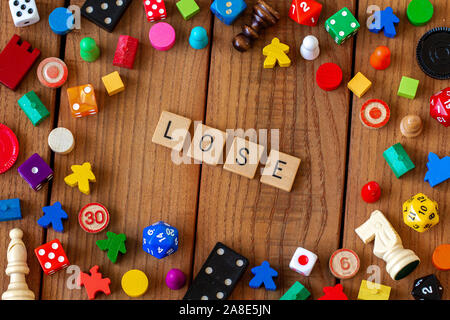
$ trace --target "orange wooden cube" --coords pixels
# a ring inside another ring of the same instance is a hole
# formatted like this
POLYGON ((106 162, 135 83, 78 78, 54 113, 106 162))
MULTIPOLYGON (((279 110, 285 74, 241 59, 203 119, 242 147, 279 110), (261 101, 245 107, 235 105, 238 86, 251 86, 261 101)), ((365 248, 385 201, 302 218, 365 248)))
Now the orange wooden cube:
POLYGON ((91 84, 87 84, 81 86, 69 88, 67 90, 69 104, 72 116, 76 118, 99 113, 97 105, 93 86, 91 84))

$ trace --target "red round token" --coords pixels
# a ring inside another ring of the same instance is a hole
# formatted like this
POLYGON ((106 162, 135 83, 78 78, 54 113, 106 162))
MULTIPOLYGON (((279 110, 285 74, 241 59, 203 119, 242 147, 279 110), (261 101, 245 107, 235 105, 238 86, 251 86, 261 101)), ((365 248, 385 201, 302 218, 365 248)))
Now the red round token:
POLYGON ((316 82, 320 88, 326 91, 331 91, 337 89, 340 85, 342 81, 343 75, 341 68, 337 64, 331 63, 326 63, 321 65, 318 69, 316 73, 316 82))
POLYGON ((40 82, 45 86, 52 88, 57 88, 62 86, 66 82, 68 75, 68 69, 65 63, 60 58, 51 57, 43 60, 39 65, 37 71, 37 75, 40 82))
POLYGON ((78 220, 81 227, 84 231, 91 233, 97 233, 103 230, 107 227, 109 223, 110 217, 108 210, 102 205, 98 203, 90 203, 82 208, 79 213, 78 220))
POLYGON ((343 248, 345 249, 340 249, 334 252, 330 258, 329 263, 329 267, 331 272, 336 278, 343 279, 348 279, 354 277, 358 273, 360 266, 360 260, 357 254, 352 250, 343 248))
POLYGON ((366 102, 361 108, 360 113, 360 119, 364 126, 370 128, 377 129, 382 127, 386 125, 390 118, 390 109, 387 104, 383 101, 378 99, 371 99, 366 102))
POLYGON ((18 157, 19 149, 19 144, 16 136, 10 128, 5 125, 0 123, 0 173, 4 173, 12 167, 16 161, 18 157))
POLYGON ((361 191, 361 196, 364 201, 368 203, 372 203, 378 201, 381 195, 381 189, 378 183, 374 181, 372 181, 363 186, 363 187, 361 191))

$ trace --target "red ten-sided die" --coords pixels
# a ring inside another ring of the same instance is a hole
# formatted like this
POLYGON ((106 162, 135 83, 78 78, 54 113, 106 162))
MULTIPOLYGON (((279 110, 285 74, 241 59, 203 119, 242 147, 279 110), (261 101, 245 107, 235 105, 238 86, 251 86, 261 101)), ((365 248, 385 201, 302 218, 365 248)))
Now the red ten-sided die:
POLYGON ((68 69, 65 63, 60 59, 54 57, 50 57, 43 60, 39 65, 37 69, 37 74, 38 78, 42 85, 51 88, 58 88, 62 86, 66 82, 68 75, 68 69))
POLYGON ((390 109, 384 101, 376 99, 371 99, 366 102, 361 108, 360 113, 360 119, 363 125, 368 128, 373 129, 378 129, 386 125, 390 118, 390 109))
POLYGON ((381 189, 378 183, 374 181, 372 181, 363 186, 363 187, 361 191, 361 196, 364 201, 368 203, 372 203, 378 201, 381 195, 381 189))
POLYGON ((343 75, 341 68, 337 64, 331 63, 326 63, 321 65, 318 69, 316 73, 316 82, 320 88, 326 91, 331 91, 337 89, 340 85, 342 81, 343 75))
POLYGON ((449 87, 442 90, 434 95, 430 99, 430 113, 431 117, 435 119, 440 123, 446 127, 450 127, 450 87, 449 87))
POLYGON ((97 233, 103 230, 107 227, 109 223, 110 217, 108 210, 101 204, 97 203, 90 203, 82 208, 79 213, 78 220, 80 225, 83 230, 89 233, 97 233))

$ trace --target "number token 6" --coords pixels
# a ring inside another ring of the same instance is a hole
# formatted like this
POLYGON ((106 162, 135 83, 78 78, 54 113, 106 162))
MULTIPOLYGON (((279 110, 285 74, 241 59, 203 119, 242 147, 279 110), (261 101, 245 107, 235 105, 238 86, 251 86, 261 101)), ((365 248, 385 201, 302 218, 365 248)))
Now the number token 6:
POLYGON ((97 203, 90 203, 81 209, 78 216, 78 220, 80 225, 83 230, 89 233, 97 233, 103 230, 107 227, 109 223, 110 217, 108 210, 101 204, 97 203))

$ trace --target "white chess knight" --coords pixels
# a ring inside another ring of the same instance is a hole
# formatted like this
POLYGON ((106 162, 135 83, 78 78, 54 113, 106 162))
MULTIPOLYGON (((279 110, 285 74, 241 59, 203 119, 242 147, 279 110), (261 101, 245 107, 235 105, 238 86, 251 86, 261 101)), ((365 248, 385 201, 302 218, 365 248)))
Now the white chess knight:
POLYGON ((25 280, 25 275, 29 273, 29 269, 27 265, 27 253, 25 245, 22 240, 23 232, 21 229, 15 228, 10 231, 9 235, 11 239, 7 251, 7 258, 8 264, 5 271, 8 276, 10 276, 10 283, 7 290, 2 294, 2 300, 34 300, 36 295, 29 289, 25 280))
POLYGON ((307 60, 313 60, 317 58, 319 56, 320 52, 319 43, 318 39, 314 36, 313 35, 309 35, 304 38, 304 39, 300 49, 300 52, 303 58, 307 60))

